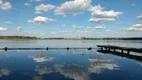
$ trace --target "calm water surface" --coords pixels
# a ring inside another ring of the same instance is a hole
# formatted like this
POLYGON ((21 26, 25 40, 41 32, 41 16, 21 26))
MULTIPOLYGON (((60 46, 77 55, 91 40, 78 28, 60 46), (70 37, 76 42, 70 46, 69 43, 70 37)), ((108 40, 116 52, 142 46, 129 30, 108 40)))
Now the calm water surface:
MULTIPOLYGON (((86 50, 80 50, 76 49, 78 50, 47 50, 49 51, 44 50, 40 51, 36 50, 24 51, 0 51, 0 80, 142 80, 142 61, 139 61, 122 57, 117 56, 110 54, 105 54, 97 52, 96 53, 96 49, 90 51, 86 50)), ((42 40, 44 41, 39 40, 41 41, 0 41, 0 47, 6 46, 11 47, 63 47, 91 47, 96 47, 97 44, 112 44, 130 47, 142 47, 142 41, 79 41, 81 40, 75 41, 62 41, 64 40, 56 41, 57 40, 52 41, 48 41, 42 40)))
POLYGON ((142 40, 131 40, 127 41, 123 40, 0 40, 0 47, 6 47, 4 46, 13 47, 43 47, 41 48, 50 47, 55 47, 53 48, 58 47, 56 48, 61 47, 94 47, 95 49, 96 45, 114 45, 126 47, 131 47, 142 48, 142 40))

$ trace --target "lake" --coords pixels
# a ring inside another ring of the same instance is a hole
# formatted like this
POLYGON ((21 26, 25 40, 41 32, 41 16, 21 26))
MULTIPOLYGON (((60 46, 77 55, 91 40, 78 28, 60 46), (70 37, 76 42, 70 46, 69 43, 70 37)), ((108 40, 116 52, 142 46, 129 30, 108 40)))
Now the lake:
POLYGON ((142 48, 142 40, 0 40, 0 47, 2 47, 2 48, 6 46, 9 47, 15 47, 13 48, 20 47, 27 47, 31 48, 29 47, 35 48, 39 47, 42 48, 51 47, 55 48, 59 48, 74 47, 91 47, 96 48, 96 45, 113 45, 127 47, 142 48))
MULTIPOLYGON (((0 51, 0 80, 142 80, 142 61, 134 60, 136 59, 131 59, 124 57, 117 56, 112 54, 106 54, 98 52, 97 53, 97 49, 90 50, 90 51, 86 49, 73 49, 69 50, 28 50, 26 51, 22 50, 4 51, 0 51)), ((90 47, 97 48, 96 45, 102 45, 100 44, 111 45, 116 45, 120 46, 129 47, 142 48, 142 41, 134 41, 132 40, 128 41, 116 40, 112 41, 106 40, 19 40, 0 40, 0 46, 1 48, 6 47, 10 47, 14 48, 19 47, 30 48, 34 47, 35 48, 44 48, 49 47, 53 48, 80 47, 90 47)))

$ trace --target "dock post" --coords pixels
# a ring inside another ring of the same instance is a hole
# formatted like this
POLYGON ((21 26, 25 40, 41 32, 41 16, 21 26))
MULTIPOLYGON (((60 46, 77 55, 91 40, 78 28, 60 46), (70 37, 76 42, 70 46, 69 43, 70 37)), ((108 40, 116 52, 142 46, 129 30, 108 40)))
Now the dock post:
POLYGON ((103 51, 103 47, 101 47, 101 51, 103 51))
POLYGON ((114 49, 114 53, 116 50, 117 49, 114 49))
POLYGON ((110 48, 107 49, 110 51, 110 48))
POLYGON ((127 54, 130 54, 130 52, 131 51, 127 50, 127 54))
POLYGON ((107 48, 105 48, 106 50, 107 52, 107 48))
POLYGON ((122 48, 121 53, 124 53, 123 49, 122 48))

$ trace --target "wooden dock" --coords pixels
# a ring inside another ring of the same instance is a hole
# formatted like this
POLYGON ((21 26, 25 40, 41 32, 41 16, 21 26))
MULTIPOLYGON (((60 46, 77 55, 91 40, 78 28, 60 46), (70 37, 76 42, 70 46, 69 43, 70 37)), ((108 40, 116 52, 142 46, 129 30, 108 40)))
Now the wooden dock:
POLYGON ((126 58, 139 61, 142 61, 142 56, 135 55, 127 54, 123 54, 120 52, 116 51, 116 52, 111 51, 107 51, 103 50, 105 51, 97 50, 97 52, 99 52, 103 54, 109 54, 117 56, 126 58))
POLYGON ((97 47, 99 47, 101 51, 105 51, 103 50, 107 51, 111 51, 116 52, 116 50, 121 50, 121 53, 125 53, 123 52, 126 51, 126 54, 130 54, 130 52, 135 52, 142 53, 142 48, 133 48, 123 47, 110 45, 97 45, 97 47))
POLYGON ((130 54, 130 52, 133 52, 142 53, 142 49, 140 48, 130 48, 117 46, 107 45, 98 45, 96 46, 100 48, 100 49, 96 51, 99 52, 106 54, 110 54, 118 56, 123 57, 130 59, 137 60, 138 61, 142 61, 142 56, 137 55, 133 54, 130 54), (119 51, 116 50, 121 50, 119 51))

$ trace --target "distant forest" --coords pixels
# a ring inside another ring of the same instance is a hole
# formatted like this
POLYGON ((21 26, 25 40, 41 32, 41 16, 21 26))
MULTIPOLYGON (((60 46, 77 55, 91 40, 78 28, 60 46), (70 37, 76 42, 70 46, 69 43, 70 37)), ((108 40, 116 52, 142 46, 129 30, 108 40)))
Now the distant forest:
POLYGON ((42 39, 40 38, 27 36, 0 36, 0 39, 32 39, 36 40, 37 39, 42 39))
POLYGON ((22 39, 20 40, 25 39, 29 40, 27 39, 34 40, 142 40, 142 37, 137 37, 123 38, 88 38, 84 37, 80 38, 61 38, 63 37, 59 38, 61 37, 57 38, 41 38, 37 37, 25 36, 0 36, 1 41, 2 40, 7 39, 5 40, 18 39, 22 39))
POLYGON ((124 38, 88 38, 84 37, 81 39, 86 40, 142 40, 142 37, 136 37, 124 38))

